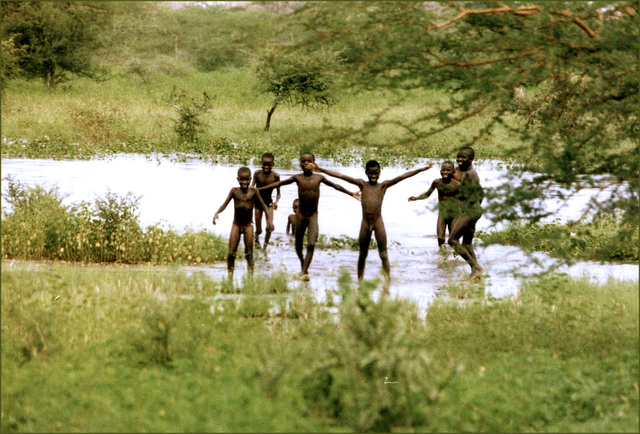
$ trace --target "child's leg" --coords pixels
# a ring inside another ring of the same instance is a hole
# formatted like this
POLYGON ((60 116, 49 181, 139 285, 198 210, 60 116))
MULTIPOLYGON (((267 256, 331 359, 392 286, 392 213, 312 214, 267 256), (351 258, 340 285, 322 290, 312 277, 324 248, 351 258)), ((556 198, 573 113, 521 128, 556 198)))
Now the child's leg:
POLYGON ((465 246, 460 243, 460 239, 468 228, 468 226, 472 220, 464 215, 460 215, 453 219, 451 232, 448 240, 448 244, 453 247, 456 252, 472 267, 472 274, 476 272, 476 270, 481 270, 475 259, 468 251, 465 246))
POLYGON ((385 227, 383 222, 382 217, 379 217, 374 226, 375 236, 378 247, 379 255, 382 262, 383 272, 387 280, 391 279, 390 278, 390 265, 387 248, 387 236, 385 227))
POLYGON ((437 221, 437 226, 436 230, 437 234, 437 240, 439 248, 443 248, 446 238, 445 239, 446 225, 446 221, 439 213, 437 221))
POLYGON ((300 261, 301 265, 301 269, 303 268, 304 260, 303 253, 303 249, 304 235, 307 228, 309 224, 309 220, 299 215, 297 217, 297 225, 295 235, 295 247, 296 253, 300 261))
POLYGON ((259 236, 262 232, 262 220, 263 210, 257 206, 256 207, 254 212, 255 220, 255 242, 258 246, 259 244, 259 236))
POLYGON ((315 212, 308 220, 307 248, 306 254, 304 260, 302 268, 302 275, 308 275, 308 269, 312 260, 316 243, 319 235, 318 216, 315 212))
POLYGON ((235 261, 237 250, 238 245, 240 240, 240 230, 239 226, 233 222, 229 238, 229 247, 227 259, 227 265, 229 277, 232 278, 233 276, 235 261))
POLYGON ((245 254, 245 258, 247 262, 248 268, 248 273, 253 274, 254 267, 253 248, 253 242, 254 230, 252 225, 247 225, 243 230, 244 238, 245 254))
POLYGON ((358 260, 357 269, 358 280, 362 280, 367 259, 372 232, 373 227, 363 220, 361 224, 359 235, 359 256, 358 260))
MULTIPOLYGON (((265 232, 264 247, 265 249, 270 240, 270 238, 272 231, 267 228, 265 232)), ((273 209, 270 205, 265 211, 265 213, 270 213, 270 215, 273 222, 273 209)))
POLYGON ((476 255, 472 246, 472 242, 475 234, 477 219, 471 221, 467 229, 463 235, 462 239, 462 243, 473 258, 477 261, 476 255))

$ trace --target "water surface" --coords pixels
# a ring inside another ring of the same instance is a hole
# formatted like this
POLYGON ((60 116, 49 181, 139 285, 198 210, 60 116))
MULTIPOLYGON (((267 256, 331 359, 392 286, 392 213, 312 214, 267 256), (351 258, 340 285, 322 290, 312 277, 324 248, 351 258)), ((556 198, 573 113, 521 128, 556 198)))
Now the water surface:
MULTIPOLYGON (((61 161, 38 159, 2 159, 3 190, 8 176, 30 185, 57 186, 68 204, 103 197, 108 192, 124 195, 130 192, 140 197, 139 216, 143 226, 159 223, 180 230, 189 227, 197 230, 204 229, 228 238, 233 216, 232 204, 223 212, 215 226, 211 222, 213 215, 225 200, 231 188, 237 186, 236 176, 239 165, 217 165, 194 159, 179 162, 168 158, 131 155, 122 155, 109 159, 61 161)), ((440 177, 437 163, 434 167, 388 189, 382 211, 390 243, 389 250, 392 277, 390 288, 392 294, 426 303, 450 284, 468 285, 469 266, 459 257, 439 255, 435 233, 437 215, 433 208, 437 200, 437 192, 424 201, 408 202, 408 196, 416 196, 426 191, 433 180, 440 177)), ((482 288, 485 294, 497 297, 516 294, 523 277, 549 269, 551 261, 545 254, 526 255, 520 248, 505 246, 483 246, 478 242, 476 250, 477 256, 487 275, 482 288)), ((275 231, 272 236, 274 243, 266 252, 257 252, 256 273, 266 273, 283 270, 292 275, 298 274, 301 266, 285 230, 292 203, 297 196, 297 187, 293 184, 281 188, 281 199, 274 217, 275 231)), ((319 211, 320 233, 329 237, 358 236, 361 219, 361 210, 359 201, 322 184, 319 211)), ((358 252, 350 250, 317 250, 310 268, 311 280, 309 284, 321 297, 325 289, 336 289, 339 272, 345 271, 355 278, 358 252)), ((610 277, 638 281, 638 264, 603 264, 591 262, 580 262, 570 267, 564 266, 559 269, 573 276, 601 281, 610 277)), ((480 162, 475 165, 485 188, 495 187, 503 182, 507 170, 498 162, 480 162)), ((579 216, 589 200, 598 190, 575 195, 554 217, 562 221, 579 216)), ((355 178, 366 179, 363 168, 337 166, 328 161, 318 160, 319 165, 355 178)), ((372 279, 380 276, 381 268, 377 251, 370 250, 364 278, 372 279)), ((190 270, 197 269, 218 277, 226 277, 226 262, 185 268, 190 270)), ((383 167, 380 182, 405 173, 405 167, 383 167)), ((246 271, 246 262, 237 259, 235 280, 240 282, 246 271)), ((284 179, 301 170, 279 170, 276 163, 275 171, 284 179)), ((489 219, 481 218, 476 230, 491 230, 489 219)), ((549 196, 547 203, 552 210, 560 206, 557 199, 549 196)), ((351 191, 358 188, 341 180, 331 179, 351 191)))

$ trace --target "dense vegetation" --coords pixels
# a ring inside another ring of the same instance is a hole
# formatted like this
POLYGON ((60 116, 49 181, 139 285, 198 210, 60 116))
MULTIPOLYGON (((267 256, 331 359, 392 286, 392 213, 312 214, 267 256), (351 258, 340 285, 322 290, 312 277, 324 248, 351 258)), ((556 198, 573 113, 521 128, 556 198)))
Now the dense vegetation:
POLYGON ((123 197, 110 193, 103 197, 95 199, 94 203, 82 202, 67 206, 62 203, 64 198, 55 187, 47 189, 41 186, 29 187, 9 178, 7 189, 2 196, 10 207, 2 210, 2 257, 35 260, 56 260, 86 262, 149 263, 154 264, 214 262, 224 260, 227 255, 227 241, 221 237, 204 230, 196 232, 188 228, 181 232, 158 224, 144 228, 140 225, 137 210, 139 199, 129 194, 123 197))
POLYGON ((461 145, 472 144, 480 157, 523 163, 512 168, 512 178, 488 192, 494 220, 537 222, 546 215, 534 203, 557 183, 568 189, 567 196, 586 187, 607 185, 613 192, 609 200, 592 202, 600 217, 619 217, 620 239, 637 232, 638 200, 638 4, 634 2, 429 3, 403 2, 346 2, 337 7, 327 2, 259 3, 247 9, 195 5, 173 10, 161 2, 6 2, 2 3, 2 126, 3 130, 2 157, 84 158, 120 152, 194 153, 208 159, 246 164, 268 149, 290 162, 304 149, 347 163, 369 158, 409 164, 419 158, 450 158, 461 145), (540 175, 520 179, 521 173, 529 169, 540 175), (28 80, 38 76, 46 86, 28 80))
POLYGON ((284 275, 260 276, 244 281, 241 298, 225 296, 225 285, 202 273, 166 272, 69 265, 2 264, 2 432, 276 432, 390 431, 465 432, 638 432, 638 285, 611 281, 604 287, 555 275, 523 286, 518 297, 499 300, 471 297, 463 304, 448 301, 447 289, 424 313, 409 301, 373 296, 379 289, 374 282, 364 282, 359 288, 344 275, 333 294, 333 307, 320 304, 304 285, 295 289, 284 275))
MULTIPOLYGON (((196 154, 209 161, 250 164, 268 149, 286 166, 307 150, 348 165, 372 157, 384 164, 413 165, 417 159, 451 159, 459 147, 471 143, 478 158, 509 162, 510 176, 502 186, 487 189, 488 215, 514 223, 503 231, 477 234, 484 242, 514 244, 570 259, 638 260, 638 2, 340 2, 263 2, 248 8, 190 6, 174 10, 162 2, 1 2, 2 158, 88 158, 123 153, 196 154), (594 220, 544 224, 545 211, 536 205, 551 187, 562 186, 561 200, 589 186, 613 191, 608 201, 593 200, 594 220)), ((9 179, 2 197, 1 432, 278 432, 411 431, 440 432, 638 432, 638 284, 611 280, 603 285, 555 274, 523 283, 517 296, 498 299, 485 295, 484 283, 447 283, 428 308, 387 296, 377 282, 356 283, 342 275, 325 301, 281 272, 244 279, 240 288, 202 274, 163 266, 221 261, 226 255, 226 240, 209 233, 138 224, 136 196, 108 196, 67 206, 58 191, 9 179), (98 265, 93 263, 133 264, 126 267, 98 265)), ((356 239, 321 239, 318 248, 354 248, 356 239)))

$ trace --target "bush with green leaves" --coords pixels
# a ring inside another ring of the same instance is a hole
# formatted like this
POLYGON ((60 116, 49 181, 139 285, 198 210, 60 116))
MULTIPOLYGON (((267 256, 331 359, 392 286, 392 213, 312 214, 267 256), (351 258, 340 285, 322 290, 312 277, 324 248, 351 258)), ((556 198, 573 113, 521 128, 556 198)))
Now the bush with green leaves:
POLYGON ((168 105, 174 108, 178 113, 178 118, 175 122, 174 129, 180 140, 193 143, 198 141, 198 140, 206 130, 206 125, 201 117, 209 111, 213 105, 213 98, 208 95, 204 90, 200 99, 192 97, 188 97, 186 91, 183 89, 178 90, 174 87, 168 98, 168 105))
POLYGON ((38 260, 64 260, 68 261, 133 263, 148 262, 157 264, 214 262, 226 258, 227 242, 219 236, 203 231, 187 230, 180 234, 171 228, 164 228, 158 224, 142 229, 137 211, 139 199, 130 193, 124 196, 108 192, 105 197, 98 198, 92 203, 84 201, 70 205, 63 205, 63 197, 56 187, 48 189, 41 186, 31 187, 8 177, 7 189, 2 194, 10 208, 2 210, 2 258, 12 258, 38 260))

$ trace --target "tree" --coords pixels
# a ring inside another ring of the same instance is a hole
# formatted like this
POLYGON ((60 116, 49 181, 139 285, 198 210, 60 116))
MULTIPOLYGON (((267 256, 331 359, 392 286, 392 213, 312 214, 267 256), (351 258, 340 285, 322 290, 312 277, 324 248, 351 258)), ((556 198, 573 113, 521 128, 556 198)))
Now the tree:
POLYGON ((273 95, 272 107, 267 110, 267 116, 264 130, 269 132, 271 118, 277 106, 281 104, 298 105, 305 107, 331 106, 336 100, 332 93, 332 88, 334 81, 336 61, 337 57, 334 52, 319 51, 313 55, 302 55, 298 54, 290 55, 274 52, 269 53, 263 57, 261 61, 256 67, 255 71, 260 81, 258 91, 273 95))
POLYGON ((111 8, 109 3, 93 2, 45 2, 28 1, 24 2, 2 2, 2 41, 13 40, 16 48, 26 50, 18 61, 18 65, 27 75, 41 78, 46 87, 51 88, 68 79, 67 73, 89 76, 93 76, 92 56, 98 45, 97 30, 107 22, 111 8))
MULTIPOLYGON (((481 114, 489 119, 473 138, 460 146, 476 144, 499 128, 509 131, 524 145, 512 150, 513 159, 525 163, 513 168, 514 179, 490 191, 491 213, 495 221, 525 219, 533 223, 550 214, 539 206, 539 200, 553 184, 567 188, 560 198, 576 194, 582 189, 595 186, 612 193, 607 201, 593 199, 591 208, 597 215, 606 213, 623 214, 622 227, 637 232, 638 204, 638 2, 456 2, 447 4, 414 2, 344 2, 338 7, 330 3, 312 2, 289 16, 304 37, 288 48, 288 54, 323 49, 342 50, 346 61, 343 65, 344 79, 350 88, 391 89, 400 93, 420 89, 435 89, 449 93, 449 103, 434 108, 427 100, 423 109, 410 118, 389 120, 380 114, 365 125, 368 130, 392 121, 407 133, 397 139, 401 145, 410 146, 481 114), (518 179, 525 170, 541 173, 528 180, 518 179)), ((363 130, 354 129, 343 134, 363 135, 363 130)))
POLYGON ((15 34, 11 37, 1 41, 2 58, 1 67, 0 84, 3 93, 5 91, 8 79, 18 75, 20 71, 19 63, 20 59, 26 55, 26 46, 16 47, 14 39, 15 39, 15 34))

